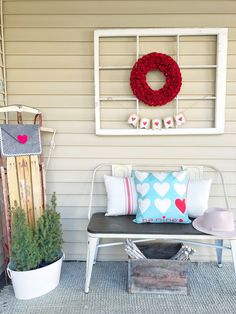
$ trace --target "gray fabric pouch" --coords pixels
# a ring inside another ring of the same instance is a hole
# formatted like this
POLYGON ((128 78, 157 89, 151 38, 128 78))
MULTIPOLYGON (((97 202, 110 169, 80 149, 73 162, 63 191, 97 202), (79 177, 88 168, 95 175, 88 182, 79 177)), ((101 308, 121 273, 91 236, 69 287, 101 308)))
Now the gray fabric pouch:
POLYGON ((29 155, 39 155, 42 151, 41 146, 40 125, 21 125, 23 124, 14 125, 2 124, 0 127, 0 133, 1 155, 4 157, 16 156, 29 155))

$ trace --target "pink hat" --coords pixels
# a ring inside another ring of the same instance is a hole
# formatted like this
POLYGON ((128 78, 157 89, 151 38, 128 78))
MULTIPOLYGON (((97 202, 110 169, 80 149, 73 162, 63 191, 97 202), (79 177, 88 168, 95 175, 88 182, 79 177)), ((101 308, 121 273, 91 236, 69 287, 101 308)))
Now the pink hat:
POLYGON ((225 237, 235 237, 236 235, 236 231, 233 214, 231 211, 225 209, 219 208, 209 208, 203 215, 195 219, 192 224, 194 228, 204 233, 211 234, 216 236, 225 237))

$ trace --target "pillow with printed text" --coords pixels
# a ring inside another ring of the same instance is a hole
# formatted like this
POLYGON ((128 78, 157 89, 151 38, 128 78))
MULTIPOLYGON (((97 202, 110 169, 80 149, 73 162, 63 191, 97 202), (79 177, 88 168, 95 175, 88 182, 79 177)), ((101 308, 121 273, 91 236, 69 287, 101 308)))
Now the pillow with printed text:
POLYGON ((187 224, 191 223, 186 210, 186 205, 187 185, 188 181, 187 176, 187 170, 182 171, 170 172, 147 172, 133 171, 134 181, 138 197, 137 213, 134 222, 139 223, 178 223, 187 224))

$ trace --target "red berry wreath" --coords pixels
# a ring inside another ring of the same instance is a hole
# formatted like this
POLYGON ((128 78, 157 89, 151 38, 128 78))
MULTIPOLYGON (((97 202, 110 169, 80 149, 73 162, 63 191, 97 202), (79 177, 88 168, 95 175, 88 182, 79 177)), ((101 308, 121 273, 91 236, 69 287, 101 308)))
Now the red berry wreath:
POLYGON ((169 56, 165 54, 160 53, 152 52, 138 59, 134 65, 131 71, 130 80, 130 85, 134 95, 140 100, 146 104, 150 106, 160 106, 164 105, 172 100, 179 93, 182 83, 182 79, 180 69, 177 63, 169 56), (161 89, 157 90, 153 90, 148 84, 146 80, 146 74, 153 70, 159 70, 165 75, 166 81, 164 85, 161 89))

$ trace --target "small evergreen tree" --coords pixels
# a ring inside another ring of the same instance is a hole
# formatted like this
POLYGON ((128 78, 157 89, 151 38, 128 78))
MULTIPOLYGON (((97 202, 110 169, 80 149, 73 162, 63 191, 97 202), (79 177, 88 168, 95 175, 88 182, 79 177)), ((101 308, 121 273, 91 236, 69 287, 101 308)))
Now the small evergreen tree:
POLYGON ((51 205, 46 208, 42 216, 38 219, 37 223, 36 232, 36 239, 38 246, 39 252, 41 257, 42 265, 46 265, 51 263, 58 259, 60 255, 62 248, 63 241, 62 236, 62 232, 60 220, 60 214, 56 212, 56 196, 54 192, 51 199, 51 205))
POLYGON ((40 262, 40 256, 37 245, 36 240, 34 236, 33 231, 27 224, 25 212, 18 205, 13 209, 12 216, 11 243, 12 248, 11 249, 11 258, 12 268, 17 271, 25 271, 37 268, 40 262))

